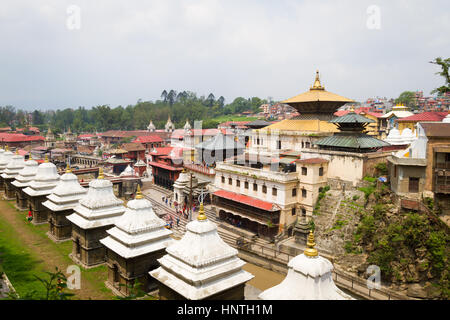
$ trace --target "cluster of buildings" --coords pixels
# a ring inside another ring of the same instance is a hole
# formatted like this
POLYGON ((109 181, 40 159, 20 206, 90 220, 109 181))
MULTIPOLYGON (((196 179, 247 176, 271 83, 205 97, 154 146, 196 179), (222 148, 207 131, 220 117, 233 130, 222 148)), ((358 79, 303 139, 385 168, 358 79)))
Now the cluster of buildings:
POLYGON ((38 146, 15 145, 4 142, 5 150, 0 149, 0 184, 6 199, 15 199, 17 208, 30 211, 34 224, 49 223, 49 238, 55 241, 73 240, 72 260, 86 267, 107 263, 109 287, 119 293, 128 294, 128 286, 138 280, 149 290, 157 289, 162 299, 243 299, 245 283, 253 277, 242 269, 243 262, 237 257, 237 251, 224 243, 217 232, 217 226, 206 218, 201 208, 197 219, 187 224, 185 236, 179 242, 172 239, 164 221, 153 212, 152 205, 139 191, 143 181, 149 181, 172 192, 172 200, 178 205, 190 209, 195 204, 211 204, 217 219, 231 230, 244 230, 249 234, 275 243, 294 236, 297 243, 307 248, 304 254, 291 260, 287 277, 280 285, 264 292, 260 297, 266 299, 296 299, 311 297, 305 290, 299 291, 294 285, 311 288, 315 298, 349 298, 330 282, 332 265, 328 260, 318 257, 306 220, 311 219, 320 193, 326 188, 348 190, 364 185, 364 177, 374 175, 379 164, 387 164, 389 182, 393 191, 400 197, 419 199, 432 198, 443 213, 450 213, 450 117, 448 111, 411 112, 406 106, 396 105, 387 113, 375 105, 356 108, 353 100, 325 90, 317 71, 313 85, 307 91, 280 102, 293 110, 292 116, 279 121, 260 120, 222 123, 215 129, 203 129, 195 121, 194 126, 187 120, 183 128, 177 129, 169 118, 163 129, 157 129, 151 120, 146 130, 123 131, 113 130, 102 133, 74 135, 69 129, 60 140, 49 130, 38 146), (124 205, 123 196, 135 199, 124 205), (15 148, 15 154, 8 149, 15 148))
MULTIPOLYGON (((77 177, 68 166, 64 174, 59 175, 56 166, 46 158, 44 163, 38 165, 32 158, 25 161, 24 156, 0 148, 0 164, 7 163, 1 174, 5 199, 11 199, 15 193, 17 198, 22 191, 26 196, 24 201, 15 203, 20 210, 24 202, 25 209, 30 204, 33 224, 49 223, 48 237, 55 242, 72 241, 73 247, 70 258, 87 269, 104 264, 109 268, 106 284, 116 295, 129 296, 137 284, 145 292, 157 293, 161 300, 207 300, 212 299, 245 300, 245 286, 254 276, 241 268, 246 263, 238 257, 238 251, 224 242, 217 232, 217 225, 206 218, 202 202, 196 219, 186 224, 186 232, 179 241, 171 237, 172 232, 165 227, 166 222, 155 213, 150 202, 143 195, 138 184, 135 197, 124 205, 124 201, 115 195, 111 180, 105 178, 103 168, 99 169, 97 178, 92 180, 86 188, 81 185, 77 177)), ((308 240, 308 249, 291 261, 288 274, 284 282, 260 294, 259 299, 354 299, 336 287, 332 279, 333 266, 330 261, 318 255, 311 231, 308 240), (277 293, 287 284, 291 286, 298 283, 288 295, 277 293), (304 290, 305 284, 309 290, 304 290)))

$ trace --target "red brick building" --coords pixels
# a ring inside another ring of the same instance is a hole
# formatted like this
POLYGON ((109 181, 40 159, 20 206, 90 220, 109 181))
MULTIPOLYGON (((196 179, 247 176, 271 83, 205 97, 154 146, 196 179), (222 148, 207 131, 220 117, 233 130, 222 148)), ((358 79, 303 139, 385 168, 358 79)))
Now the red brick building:
POLYGON ((166 147, 156 148, 149 153, 149 158, 148 165, 152 167, 153 182, 156 184, 168 189, 172 190, 174 182, 178 179, 180 173, 183 169, 182 155, 179 154, 182 148, 166 147))
POLYGON ((2 146, 6 145, 10 148, 23 148, 30 145, 34 147, 41 146, 44 144, 45 139, 43 136, 33 135, 28 135, 13 133, 2 133, 4 132, 0 133, 0 142, 2 146))

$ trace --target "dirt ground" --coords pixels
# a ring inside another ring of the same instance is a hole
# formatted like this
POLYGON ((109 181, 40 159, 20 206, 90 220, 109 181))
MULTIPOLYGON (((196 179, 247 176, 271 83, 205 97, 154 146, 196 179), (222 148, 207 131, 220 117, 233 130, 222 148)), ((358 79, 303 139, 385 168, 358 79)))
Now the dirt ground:
POLYGON ((244 270, 254 275, 255 277, 247 283, 261 290, 265 290, 279 284, 284 279, 286 275, 269 270, 263 268, 250 263, 246 263, 243 267, 244 270))
MULTIPOLYGON (((66 271, 68 266, 74 264, 64 256, 62 252, 57 249, 58 244, 53 243, 50 239, 30 231, 25 220, 26 213, 17 211, 11 207, 12 201, 9 202, 1 200, 0 203, 0 218, 8 222, 12 227, 20 240, 26 247, 33 248, 34 253, 42 264, 44 269, 50 272, 54 272, 56 266, 57 267, 64 272, 66 271)), ((81 283, 81 290, 75 290, 72 292, 76 294, 75 299, 80 299, 87 300, 91 299, 96 300, 110 299, 115 296, 105 290, 100 290, 98 284, 94 284, 83 276, 83 272, 82 270, 81 283)), ((92 278, 89 274, 88 278, 92 278)), ((89 271, 90 275, 93 272, 89 271)))

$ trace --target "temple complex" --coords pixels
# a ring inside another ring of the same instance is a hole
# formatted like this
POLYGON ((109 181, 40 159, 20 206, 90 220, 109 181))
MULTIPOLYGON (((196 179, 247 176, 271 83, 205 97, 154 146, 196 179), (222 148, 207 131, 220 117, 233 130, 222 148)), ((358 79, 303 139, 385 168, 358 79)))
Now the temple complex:
POLYGON ((47 234, 51 240, 58 242, 71 239, 72 231, 72 223, 66 219, 67 215, 72 214, 74 207, 78 205, 79 200, 86 194, 87 190, 81 186, 76 175, 72 173, 71 169, 67 167, 66 172, 61 176, 58 184, 47 198, 48 200, 43 203, 44 206, 49 209, 49 215, 48 219, 49 225, 49 231, 47 234))
POLYGON ((149 272, 155 269, 159 266, 157 259, 161 258, 165 253, 165 248, 174 241, 171 238, 172 231, 165 228, 166 222, 158 217, 153 210, 151 202, 145 199, 142 194, 139 185, 135 199, 128 202, 124 214, 116 220, 115 226, 107 231, 108 236, 100 241, 106 248, 106 257, 108 269, 108 278, 106 285, 113 290, 114 293, 126 296, 130 294, 130 288, 132 288, 137 280, 141 285, 141 289, 147 292, 156 288, 156 281, 150 277, 149 272))
POLYGON ((23 191, 24 188, 28 187, 30 182, 35 178, 37 172, 38 166, 37 161, 33 160, 30 154, 29 160, 25 162, 25 165, 23 169, 19 171, 19 172, 12 184, 16 189, 16 208, 20 210, 25 210, 28 208, 27 197, 23 191))
POLYGON ((42 204, 46 199, 47 196, 52 193, 53 190, 59 182, 60 177, 54 164, 49 162, 47 156, 45 158, 45 162, 38 166, 35 177, 23 191, 26 194, 28 203, 29 210, 32 211, 33 218, 32 223, 37 224, 47 223, 48 219, 48 208, 42 204))
POLYGON ((204 212, 203 203, 201 203, 198 218, 186 225, 186 232, 181 240, 175 242, 166 249, 167 254, 159 259, 160 267, 150 272, 151 276, 158 280, 159 296, 161 300, 240 300, 244 300, 244 288, 246 283, 254 276, 241 268, 246 263, 237 257, 238 251, 225 243, 220 237, 217 231, 217 225, 208 220, 204 212))
POLYGON ((105 262, 105 247, 100 243, 100 239, 106 238, 107 234, 106 230, 112 228, 116 222, 117 218, 121 216, 125 211, 123 204, 123 200, 118 199, 114 194, 113 185, 111 181, 104 179, 103 170, 104 169, 100 168, 98 178, 90 182, 87 194, 82 198, 74 209, 74 213, 66 217, 72 224, 72 233, 73 249, 70 257, 77 263, 86 268, 94 267, 105 262))
POLYGON ((333 280, 332 275, 333 265, 329 260, 318 255, 318 251, 315 248, 314 236, 311 230, 308 237, 307 246, 303 253, 290 260, 288 264, 288 273, 284 280, 279 284, 262 292, 258 297, 263 300, 353 300, 354 298, 345 293, 336 286, 333 280))
POLYGON ((19 155, 17 150, 16 153, 12 158, 5 168, 1 176, 3 180, 5 193, 3 198, 6 200, 10 200, 15 199, 15 188, 12 183, 15 179, 15 178, 24 167, 25 165, 24 156, 19 155))
POLYGON ((2 177, 1 176, 1 175, 4 171, 7 165, 10 161, 14 155, 9 149, 7 145, 3 152, 0 153, 0 191, 4 191, 5 190, 4 186, 4 182, 2 177))

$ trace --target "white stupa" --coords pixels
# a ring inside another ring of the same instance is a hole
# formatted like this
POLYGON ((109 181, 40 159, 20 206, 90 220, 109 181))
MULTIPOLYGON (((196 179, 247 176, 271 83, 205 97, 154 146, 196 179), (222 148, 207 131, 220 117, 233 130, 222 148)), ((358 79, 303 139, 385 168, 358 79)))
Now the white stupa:
POLYGON ((12 183, 15 187, 22 188, 28 187, 30 182, 33 180, 36 175, 38 167, 38 165, 37 161, 33 160, 31 156, 31 154, 29 160, 25 161, 25 165, 23 169, 19 171, 18 175, 16 176, 14 181, 12 183))
POLYGON ((314 236, 311 230, 307 243, 308 248, 303 253, 290 260, 288 264, 289 269, 287 275, 283 281, 279 284, 262 292, 259 296, 260 299, 267 300, 353 300, 354 298, 345 293, 336 286, 332 278, 333 265, 330 261, 320 256, 315 248, 314 236))
POLYGON ((138 184, 138 189, 135 199, 128 202, 126 208, 125 213, 116 220, 115 226, 107 231, 109 235, 105 238, 100 240, 103 245, 109 249, 115 252, 120 256, 126 259, 132 258, 160 250, 166 248, 173 241, 171 237, 172 231, 165 228, 166 222, 160 218, 154 213, 151 202, 144 198, 138 184))
POLYGON ((201 203, 198 218, 186 225, 186 232, 182 239, 169 246, 166 250, 167 254, 158 260, 161 266, 157 269, 150 272, 150 275, 161 283, 186 299, 193 300, 199 300, 207 298, 244 284, 255 276, 241 269, 245 262, 238 258, 238 251, 225 243, 218 234, 216 224, 208 220, 204 212, 203 203, 201 203))
POLYGON ((54 164, 49 162, 47 155, 45 158, 45 162, 38 166, 36 174, 34 178, 23 191, 26 194, 31 197, 46 196, 52 193, 53 189, 55 188, 59 181, 60 177, 54 164))
POLYGON ((184 126, 184 130, 187 131, 191 130, 191 126, 188 119, 187 119, 185 124, 184 126))
POLYGON ((396 128, 392 128, 384 141, 389 143, 392 145, 401 145, 405 144, 402 138, 398 129, 396 128))
POLYGON ((4 171, 7 165, 10 161, 14 155, 9 149, 7 145, 3 153, 1 153, 0 162, 0 175, 4 171))
POLYGON ((24 167, 25 165, 24 156, 19 155, 17 150, 16 153, 11 159, 3 171, 2 175, 0 176, 4 179, 14 179, 24 167))
POLYGON ((75 208, 78 204, 79 200, 87 193, 87 189, 83 188, 80 184, 76 175, 71 172, 70 168, 67 168, 65 173, 61 176, 59 182, 53 190, 51 194, 47 196, 47 200, 42 204, 49 209, 54 212, 69 210, 75 208))
POLYGON ((135 175, 135 171, 133 169, 129 164, 124 170, 125 171, 121 172, 119 176, 131 176, 135 175))
POLYGON ((124 212, 123 200, 118 199, 114 194, 112 182, 103 178, 103 168, 100 168, 98 178, 93 180, 89 184, 89 188, 87 193, 82 197, 77 205, 74 209, 75 212, 66 218, 81 229, 90 229, 102 227, 115 224, 117 218, 121 216, 124 212))
POLYGON ((147 128, 148 131, 150 132, 154 132, 156 129, 155 125, 153 123, 151 119, 150 122, 147 128))
POLYGON ((175 129, 175 127, 171 120, 170 115, 169 115, 167 123, 165 125, 165 131, 168 132, 173 132, 175 129))
POLYGON ((407 128, 404 128, 402 132, 401 137, 404 143, 405 144, 409 144, 418 138, 414 135, 414 134, 411 129, 407 128))

